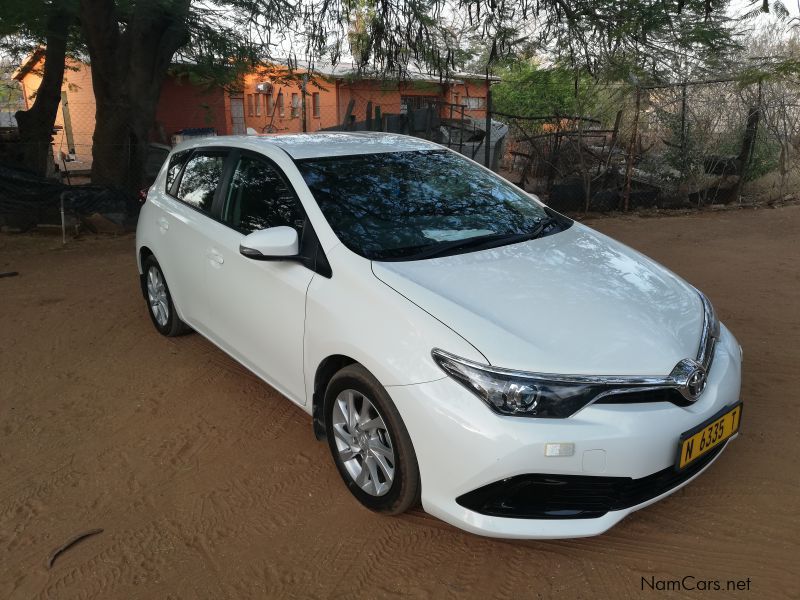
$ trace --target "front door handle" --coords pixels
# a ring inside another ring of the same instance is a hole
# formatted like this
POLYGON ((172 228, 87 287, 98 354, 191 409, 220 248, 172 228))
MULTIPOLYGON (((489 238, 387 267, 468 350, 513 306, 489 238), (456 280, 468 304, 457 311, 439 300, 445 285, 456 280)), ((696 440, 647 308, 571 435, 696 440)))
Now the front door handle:
POLYGON ((160 229, 164 232, 169 229, 169 223, 167 219, 163 217, 162 217, 158 219, 158 224, 160 229))
POLYGON ((207 255, 208 260, 212 262, 212 264, 217 265, 221 265, 224 263, 224 259, 222 255, 216 250, 212 248, 208 250, 207 255))

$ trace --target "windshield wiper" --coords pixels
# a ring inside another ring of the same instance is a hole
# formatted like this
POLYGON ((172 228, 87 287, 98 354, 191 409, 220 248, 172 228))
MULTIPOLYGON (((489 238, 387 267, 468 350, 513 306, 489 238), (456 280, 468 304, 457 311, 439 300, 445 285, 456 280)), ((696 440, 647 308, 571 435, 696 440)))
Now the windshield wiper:
POLYGON ((401 260, 416 260, 441 257, 459 253, 468 249, 486 249, 531 240, 541 236, 546 229, 557 222, 554 218, 547 216, 538 222, 533 230, 525 233, 515 234, 502 233, 478 236, 435 245, 405 257, 401 260))

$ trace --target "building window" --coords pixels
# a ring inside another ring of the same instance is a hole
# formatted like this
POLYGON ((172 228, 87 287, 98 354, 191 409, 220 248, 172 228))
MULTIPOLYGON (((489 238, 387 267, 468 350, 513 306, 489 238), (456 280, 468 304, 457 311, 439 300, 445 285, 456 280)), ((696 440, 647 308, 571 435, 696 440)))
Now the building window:
POLYGON ((458 93, 454 93, 452 103, 456 105, 460 105, 461 104, 460 99, 460 94, 458 93))
POLYGON ((282 91, 278 93, 278 110, 280 118, 285 116, 284 98, 284 95, 282 91))
POLYGON ((247 104, 248 116, 254 116, 254 101, 253 94, 247 94, 247 104))
POLYGON ((254 98, 255 110, 255 115, 257 116, 261 116, 262 112, 262 99, 261 94, 257 94, 254 98))
POLYGON ((321 113, 320 106, 320 93, 315 91, 312 95, 312 102, 313 116, 319 118, 321 113))
POLYGON ((485 109, 486 105, 486 101, 485 97, 467 97, 465 104, 467 108, 471 110, 480 109, 485 109))
POLYGON ((299 116, 300 108, 300 104, 299 95, 296 93, 291 93, 291 118, 295 118, 299 116))
POLYGON ((431 107, 436 108, 441 101, 439 97, 435 96, 401 96, 401 113, 406 114, 411 110, 417 110, 431 107))
POLYGON ((272 92, 271 92, 266 95, 267 111, 267 115, 271 117, 274 112, 275 108, 274 96, 272 92))

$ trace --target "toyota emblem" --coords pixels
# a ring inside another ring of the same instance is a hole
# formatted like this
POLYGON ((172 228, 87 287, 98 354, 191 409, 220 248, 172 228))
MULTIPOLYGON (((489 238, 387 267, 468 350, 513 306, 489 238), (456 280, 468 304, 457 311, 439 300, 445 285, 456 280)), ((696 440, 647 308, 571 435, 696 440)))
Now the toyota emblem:
POLYGON ((706 371, 701 367, 697 367, 689 376, 686 383, 686 389, 692 400, 696 400, 704 390, 707 379, 706 371))

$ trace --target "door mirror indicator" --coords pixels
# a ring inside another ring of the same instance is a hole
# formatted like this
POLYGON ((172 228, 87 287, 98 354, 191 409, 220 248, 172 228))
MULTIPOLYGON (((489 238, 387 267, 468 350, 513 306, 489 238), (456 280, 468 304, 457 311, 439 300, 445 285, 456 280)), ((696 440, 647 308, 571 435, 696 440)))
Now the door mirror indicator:
POLYGON ((299 250, 299 238, 296 230, 287 226, 279 226, 253 232, 243 238, 240 244, 240 252, 243 256, 256 260, 264 260, 269 261, 298 259, 299 250))

